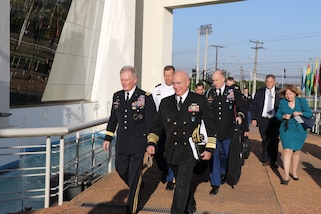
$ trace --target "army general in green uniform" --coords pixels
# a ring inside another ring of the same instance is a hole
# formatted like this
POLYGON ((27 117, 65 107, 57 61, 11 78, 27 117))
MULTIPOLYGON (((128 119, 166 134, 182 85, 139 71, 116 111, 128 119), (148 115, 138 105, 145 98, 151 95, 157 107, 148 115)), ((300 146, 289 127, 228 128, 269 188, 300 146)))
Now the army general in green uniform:
POLYGON ((156 112, 155 104, 151 95, 140 89, 136 85, 137 80, 135 67, 129 66, 124 66, 120 72, 121 83, 123 90, 116 92, 113 97, 113 103, 110 118, 106 130, 105 139, 103 143, 103 148, 107 151, 114 136, 117 127, 117 130, 115 164, 116 170, 121 178, 129 186, 129 194, 127 202, 127 213, 137 213, 138 197, 142 180, 142 176, 143 158, 146 150, 147 138, 148 132, 156 112))

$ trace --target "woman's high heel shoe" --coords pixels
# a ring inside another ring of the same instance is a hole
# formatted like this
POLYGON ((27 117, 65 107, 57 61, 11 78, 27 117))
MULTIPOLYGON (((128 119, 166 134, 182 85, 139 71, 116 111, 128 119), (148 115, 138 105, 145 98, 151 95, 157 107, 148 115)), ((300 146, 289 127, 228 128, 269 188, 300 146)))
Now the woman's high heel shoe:
POLYGON ((291 178, 296 181, 300 180, 299 179, 298 177, 295 177, 291 174, 290 173, 291 178))
POLYGON ((284 178, 281 182, 282 185, 288 185, 289 181, 290 180, 284 180, 284 178))

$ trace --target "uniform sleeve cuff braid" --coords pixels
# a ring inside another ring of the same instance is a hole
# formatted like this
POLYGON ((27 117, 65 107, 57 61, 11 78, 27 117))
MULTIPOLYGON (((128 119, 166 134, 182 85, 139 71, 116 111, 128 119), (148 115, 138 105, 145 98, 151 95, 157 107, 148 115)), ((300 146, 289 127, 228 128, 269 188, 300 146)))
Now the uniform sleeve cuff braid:
POLYGON ((105 137, 104 140, 107 141, 112 141, 114 133, 109 131, 106 131, 105 137))
POLYGON ((245 116, 242 112, 238 112, 238 116, 241 117, 242 117, 243 120, 245 118, 245 116))
POLYGON ((157 143, 159 139, 159 136, 154 133, 150 133, 147 138, 147 142, 150 143, 158 144, 157 143))
POLYGON ((208 142, 207 140, 206 148, 212 149, 216 149, 216 138, 214 137, 208 137, 208 142))
POLYGON ((113 137, 114 133, 110 131, 106 131, 106 135, 112 137, 113 137))

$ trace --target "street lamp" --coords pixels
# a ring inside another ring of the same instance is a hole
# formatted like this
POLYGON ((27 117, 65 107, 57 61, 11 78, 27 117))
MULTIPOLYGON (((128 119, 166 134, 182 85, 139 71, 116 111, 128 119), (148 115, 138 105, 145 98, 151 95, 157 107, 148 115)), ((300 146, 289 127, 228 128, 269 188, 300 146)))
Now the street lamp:
POLYGON ((206 25, 201 25, 198 30, 198 44, 197 57, 196 74, 196 83, 198 83, 199 79, 199 61, 200 43, 200 36, 202 35, 206 35, 206 45, 205 49, 204 64, 204 72, 206 72, 207 68, 207 56, 208 38, 208 34, 211 34, 212 32, 212 24, 204 24, 206 25))
POLYGON ((252 76, 252 72, 250 69, 249 76, 249 93, 251 93, 251 86, 252 76))
POLYGON ((229 73, 228 70, 228 65, 232 65, 232 63, 223 63, 223 65, 226 65, 226 70, 227 76, 229 76, 228 73, 229 73))
POLYGON ((240 87, 242 91, 243 89, 243 68, 240 63, 237 57, 238 56, 232 55, 231 56, 231 57, 235 57, 239 66, 240 66, 240 87))
POLYGON ((218 68, 217 64, 218 66, 218 49, 220 48, 224 48, 224 46, 218 45, 210 45, 210 47, 215 47, 216 49, 216 55, 215 66, 215 70, 219 69, 218 68))

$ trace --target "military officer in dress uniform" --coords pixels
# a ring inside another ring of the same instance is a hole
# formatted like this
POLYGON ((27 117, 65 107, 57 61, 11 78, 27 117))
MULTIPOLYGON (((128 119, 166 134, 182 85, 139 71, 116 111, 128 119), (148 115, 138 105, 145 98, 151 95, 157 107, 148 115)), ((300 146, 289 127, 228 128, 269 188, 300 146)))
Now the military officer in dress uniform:
POLYGON ((199 95, 193 92, 189 91, 189 86, 190 82, 188 74, 184 71, 178 71, 174 74, 173 81, 173 86, 176 94, 162 99, 159 109, 155 117, 152 127, 148 136, 148 144, 146 151, 151 155, 155 154, 157 142, 164 129, 166 133, 165 155, 168 162, 174 173, 176 184, 173 201, 171 209, 171 214, 175 214, 192 213, 196 211, 196 202, 190 190, 194 166, 196 165, 197 161, 193 154, 189 139, 192 135, 193 131, 197 131, 202 119, 204 121, 208 137, 208 140, 205 149, 205 151, 200 154, 203 160, 209 160, 215 150, 216 140, 214 136, 214 125, 211 112, 205 96, 199 95))
POLYGON ((107 125, 105 138, 103 144, 103 148, 107 151, 114 136, 117 127, 115 163, 116 170, 121 178, 129 186, 129 195, 127 201, 127 213, 137 213, 138 196, 142 180, 143 157, 145 153, 147 141, 147 135, 156 112, 155 104, 151 95, 140 89, 136 85, 137 80, 136 69, 131 66, 124 66, 120 72, 120 79, 123 90, 116 92, 113 96, 113 102, 110 119, 107 125))
MULTIPOLYGON (((154 154, 155 161, 156 161, 159 168, 162 172, 162 176, 161 180, 163 183, 167 182, 166 186, 166 190, 173 190, 174 188, 174 175, 172 170, 168 165, 167 161, 164 157, 165 143, 166 139, 165 130, 164 132, 160 137, 159 141, 158 142, 158 146, 155 156, 154 154)), ((155 87, 152 94, 153 95, 154 103, 155 101, 157 111, 158 111, 161 100, 164 98, 174 94, 173 84, 172 86, 173 77, 175 70, 174 66, 170 65, 166 65, 163 70, 164 81, 165 82, 160 84, 155 87)))
MULTIPOLYGON (((227 164, 229 152, 231 141, 234 131, 235 125, 234 123, 242 124, 242 122, 245 118, 246 112, 244 101, 242 99, 241 94, 239 89, 237 85, 231 86, 227 86, 225 83, 225 78, 224 73, 220 70, 216 70, 212 75, 213 87, 206 92, 206 96, 210 106, 212 114, 214 118, 213 122, 217 128, 216 132, 217 142, 216 149, 214 154, 212 160, 209 165, 210 169, 210 180, 212 188, 210 192, 211 195, 217 195, 220 185, 225 182, 225 178, 227 171, 227 164)), ((247 127, 242 126, 243 131, 248 131, 247 127)))

